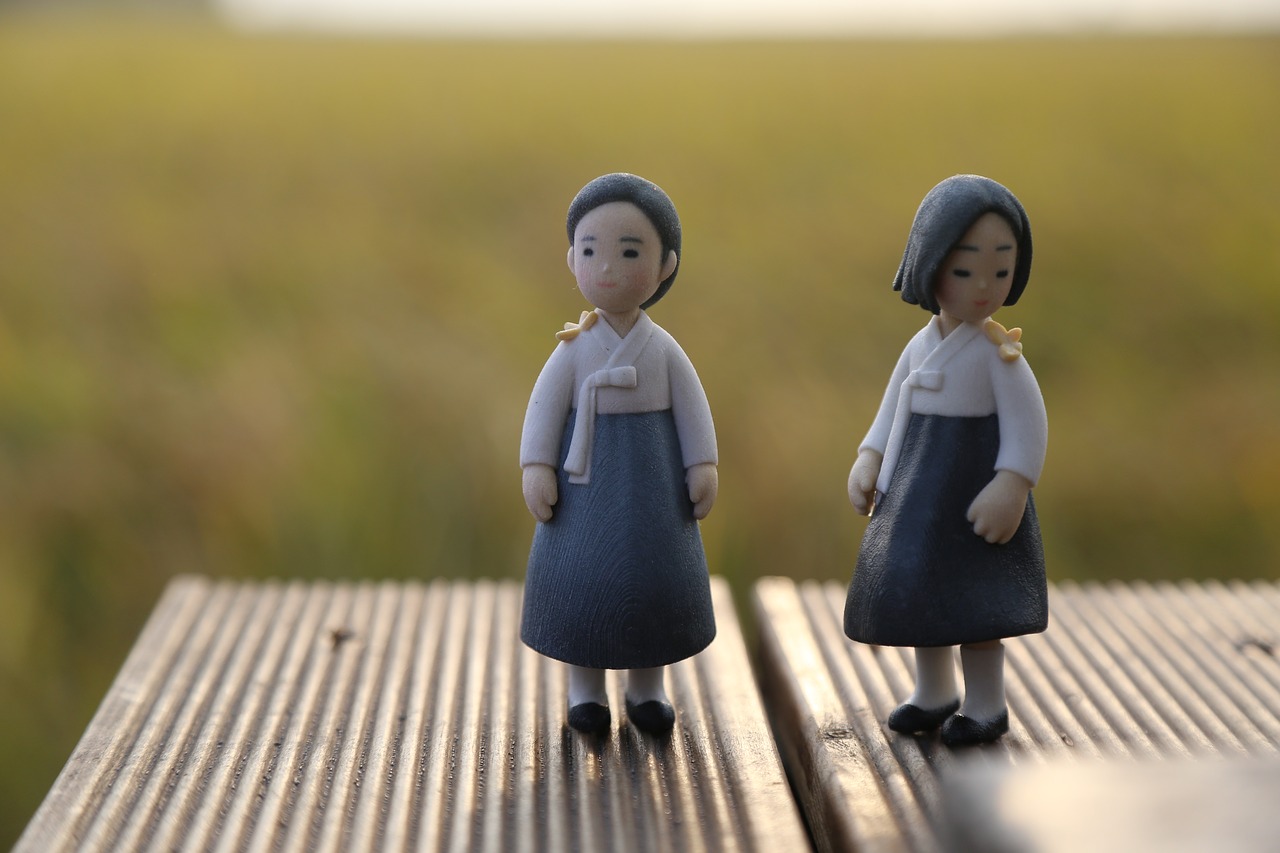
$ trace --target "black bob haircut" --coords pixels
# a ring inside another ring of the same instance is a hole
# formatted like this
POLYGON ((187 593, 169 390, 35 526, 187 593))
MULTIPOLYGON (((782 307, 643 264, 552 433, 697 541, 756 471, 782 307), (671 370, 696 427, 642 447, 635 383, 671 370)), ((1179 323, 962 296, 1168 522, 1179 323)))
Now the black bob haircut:
POLYGON ((903 301, 921 306, 936 315, 940 310, 934 291, 937 274, 945 258, 976 220, 987 213, 995 212, 1009 224, 1016 240, 1016 258, 1012 284, 1004 305, 1015 305, 1027 284, 1032 263, 1032 241, 1030 225, 1024 208, 1012 192, 994 180, 976 175, 956 175, 941 182, 924 197, 916 213, 901 264, 894 280, 894 290, 901 291, 903 301))
POLYGON ((571 203, 568 211, 566 223, 569 242, 572 247, 577 226, 588 213, 599 207, 612 202, 628 202, 640 209, 655 227, 662 244, 662 261, 673 250, 677 256, 677 266, 669 276, 661 282, 656 293, 639 307, 646 309, 663 297, 672 285, 679 270, 681 251, 681 224, 673 202, 662 189, 652 182, 632 174, 619 172, 601 176, 593 180, 581 189, 571 203))

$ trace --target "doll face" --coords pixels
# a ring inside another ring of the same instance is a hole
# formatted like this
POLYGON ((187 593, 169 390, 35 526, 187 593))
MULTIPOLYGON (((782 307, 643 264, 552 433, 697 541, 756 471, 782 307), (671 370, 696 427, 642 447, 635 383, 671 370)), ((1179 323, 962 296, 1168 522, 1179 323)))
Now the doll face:
POLYGON ((935 287, 935 296, 943 316, 962 322, 977 322, 993 314, 1004 303, 1010 292, 1016 260, 1017 244, 1012 229, 1006 220, 997 213, 989 212, 980 217, 954 246, 939 269, 935 287))
POLYGON ((609 313, 624 313, 636 309, 656 292, 659 286, 675 269, 677 258, 674 250, 664 257, 662 244, 655 227, 640 209, 630 202, 620 201, 601 205, 585 215, 576 227, 573 244, 568 252, 568 264, 584 297, 593 305, 609 313))

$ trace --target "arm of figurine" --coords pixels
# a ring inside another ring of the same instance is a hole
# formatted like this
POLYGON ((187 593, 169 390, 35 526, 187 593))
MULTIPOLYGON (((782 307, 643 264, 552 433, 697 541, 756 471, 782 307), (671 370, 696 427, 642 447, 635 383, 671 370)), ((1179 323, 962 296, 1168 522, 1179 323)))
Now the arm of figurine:
POLYGON ((717 496, 718 490, 718 472, 716 464, 707 462, 694 465, 687 469, 686 478, 690 500, 694 504, 693 513, 695 519, 699 520, 703 519, 708 515, 717 496))
POLYGON ((1024 476, 1008 470, 999 470, 993 479, 978 495, 970 505, 966 517, 974 526, 974 532, 990 544, 1005 544, 1014 536, 1020 526, 1032 485, 1024 476))
POLYGON ((910 372, 913 355, 917 342, 924 334, 924 330, 918 333, 901 353, 888 382, 876 415, 867 434, 859 446, 859 454, 850 472, 848 483, 849 500, 859 514, 870 515, 874 508, 875 489, 883 465, 884 451, 888 444, 898 406, 902 386, 910 372))
POLYGON ((540 522, 548 522, 552 516, 552 507, 558 502, 558 489, 555 469, 548 464, 534 463, 523 467, 522 486, 525 502, 532 515, 540 522))
POLYGON ((686 474, 686 482, 695 520, 701 520, 709 514, 718 492, 718 453, 713 420, 705 391, 689 358, 673 339, 669 339, 667 350, 667 369, 670 386, 672 411, 686 474))
POLYGON ((848 481, 849 498, 856 511, 862 515, 868 515, 872 508, 876 483, 878 479, 884 455, 874 449, 865 448, 859 454, 851 470, 848 481))
POLYGON ((571 407, 575 374, 572 349, 562 341, 554 350, 537 379, 526 410, 521 439, 519 463, 522 469, 522 493, 529 511, 539 522, 548 522, 552 516, 552 508, 558 501, 558 489, 555 466, 563 433, 565 418, 571 407))

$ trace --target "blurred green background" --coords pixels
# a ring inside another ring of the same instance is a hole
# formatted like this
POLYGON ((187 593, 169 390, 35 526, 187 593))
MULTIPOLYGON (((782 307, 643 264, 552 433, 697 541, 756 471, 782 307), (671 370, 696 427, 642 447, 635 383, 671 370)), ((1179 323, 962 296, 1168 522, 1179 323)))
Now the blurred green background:
POLYGON ((445 42, 236 36, 206 23, 0 16, 0 846, 15 840, 71 751, 168 579, 178 573, 317 578, 521 577, 532 525, 520 496, 517 445, 526 397, 560 326, 585 307, 565 266, 564 209, 580 185, 603 171, 631 170, 663 184, 681 209, 686 235, 681 280, 651 314, 680 340, 703 376, 721 441, 721 500, 703 528, 711 565, 742 593, 761 574, 847 580, 864 522, 847 505, 844 479, 900 349, 927 317, 889 287, 916 204, 940 178, 975 171, 1007 183, 1030 210, 1037 258, 1027 295, 999 318, 1020 327, 1051 412, 1050 455, 1038 496, 1053 578, 1280 578, 1280 38, 1038 39, 1020 41, 732 43, 445 42))

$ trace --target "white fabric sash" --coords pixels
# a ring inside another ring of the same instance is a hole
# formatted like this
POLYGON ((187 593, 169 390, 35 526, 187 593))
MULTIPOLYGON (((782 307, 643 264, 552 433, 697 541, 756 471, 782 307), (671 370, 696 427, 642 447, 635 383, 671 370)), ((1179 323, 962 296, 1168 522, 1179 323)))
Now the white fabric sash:
MULTIPOLYGON (((654 329, 654 322, 643 312, 636 324, 610 355, 604 367, 587 376, 578 392, 574 430, 564 467, 569 474, 569 483, 584 484, 589 483, 597 404, 597 392, 600 387, 637 388, 638 377, 635 363, 649 341, 654 329)), ((597 323, 585 336, 615 334, 607 323, 597 323), (604 332, 602 326, 610 331, 604 332)))
POLYGON ((911 412, 912 394, 916 388, 936 392, 942 390, 945 376, 943 369, 948 361, 981 332, 981 326, 965 323, 948 334, 925 358, 918 367, 910 372, 900 389, 891 434, 882 464, 876 490, 882 494, 886 493, 901 451, 911 412))

